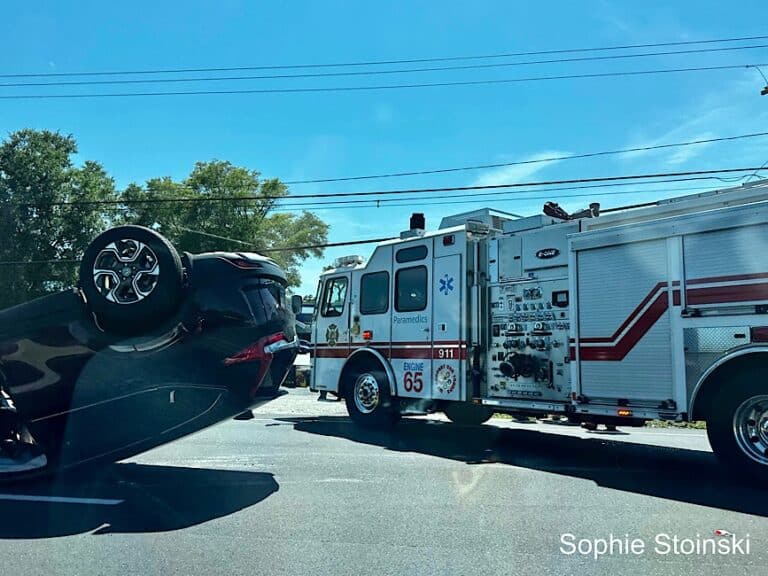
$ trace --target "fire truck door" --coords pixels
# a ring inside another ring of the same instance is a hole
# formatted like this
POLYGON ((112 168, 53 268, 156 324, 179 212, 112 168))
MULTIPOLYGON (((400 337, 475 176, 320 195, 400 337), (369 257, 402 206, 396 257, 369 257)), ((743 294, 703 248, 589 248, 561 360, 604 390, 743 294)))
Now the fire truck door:
POLYGON ((317 305, 318 309, 314 331, 315 337, 315 353, 317 360, 314 364, 312 376, 315 388, 331 390, 335 390, 342 367, 349 354, 350 340, 349 320, 350 314, 351 274, 346 273, 331 276, 325 280, 317 305))
POLYGON ((433 271, 434 275, 432 299, 433 370, 432 397, 436 399, 460 400, 461 396, 464 367, 462 362, 466 354, 466 342, 462 339, 463 321, 465 308, 461 270, 461 255, 456 254, 435 258, 433 271))
POLYGON ((431 397, 432 313, 432 241, 429 239, 416 242, 408 242, 406 247, 396 250, 393 265, 393 301, 391 339, 391 365, 395 375, 397 395, 404 397, 427 398, 431 397))

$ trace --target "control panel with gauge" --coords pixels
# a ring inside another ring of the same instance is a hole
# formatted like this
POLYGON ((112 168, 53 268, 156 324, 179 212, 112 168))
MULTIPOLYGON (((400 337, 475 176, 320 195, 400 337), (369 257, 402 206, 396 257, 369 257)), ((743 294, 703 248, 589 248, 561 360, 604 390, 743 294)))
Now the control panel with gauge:
POLYGON ((489 288, 490 330, 487 357, 487 393, 489 397, 556 401, 565 401, 570 393, 569 348, 569 333, 570 327, 568 283, 567 278, 522 280, 514 282, 492 284, 489 288))

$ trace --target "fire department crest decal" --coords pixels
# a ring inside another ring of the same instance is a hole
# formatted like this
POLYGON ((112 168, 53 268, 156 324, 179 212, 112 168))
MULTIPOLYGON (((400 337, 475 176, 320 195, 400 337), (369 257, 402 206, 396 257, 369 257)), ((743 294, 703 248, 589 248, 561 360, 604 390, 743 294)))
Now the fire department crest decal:
POLYGON ((329 346, 334 346, 337 344, 339 337, 339 332, 337 324, 332 324, 328 326, 325 334, 327 342, 329 346))
POLYGON ((453 392, 456 386, 456 373, 452 366, 443 363, 435 372, 435 386, 438 392, 442 394, 449 394, 453 392))

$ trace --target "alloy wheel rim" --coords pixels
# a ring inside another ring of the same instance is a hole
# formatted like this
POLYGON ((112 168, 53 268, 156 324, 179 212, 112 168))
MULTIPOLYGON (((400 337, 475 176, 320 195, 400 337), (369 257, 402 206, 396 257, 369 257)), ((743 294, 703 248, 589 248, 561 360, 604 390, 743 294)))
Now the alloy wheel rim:
POLYGON ((743 402, 734 413, 733 426, 736 440, 739 447, 748 457, 762 465, 768 466, 768 395, 752 396, 743 402))
POLYGON ((375 410, 378 406, 380 401, 380 393, 378 381, 372 374, 362 374, 356 381, 354 389, 354 398, 356 407, 362 414, 369 414, 375 410))
POLYGON ((133 239, 122 239, 110 243, 98 253, 94 261, 93 272, 93 280, 97 289, 106 300, 113 303, 123 305, 134 304, 147 298, 156 288, 160 272, 160 267, 156 254, 148 245, 133 239))

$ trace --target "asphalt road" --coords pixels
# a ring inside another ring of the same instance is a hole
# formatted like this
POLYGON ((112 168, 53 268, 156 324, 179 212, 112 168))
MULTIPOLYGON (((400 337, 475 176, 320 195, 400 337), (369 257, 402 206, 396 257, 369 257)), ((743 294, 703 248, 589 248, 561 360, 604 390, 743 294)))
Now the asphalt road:
POLYGON ((436 417, 405 420, 393 433, 362 432, 348 421, 341 403, 319 402, 304 389, 261 407, 252 421, 231 421, 101 471, 23 487, 0 487, 0 574, 29 575, 164 574, 322 575, 573 574, 728 574, 768 575, 768 489, 728 475, 714 460, 702 430, 620 429, 618 434, 590 433, 577 428, 496 420, 476 430, 456 426, 436 417), (749 554, 710 555, 659 554, 655 537, 710 538, 718 528, 749 540, 749 554), (610 535, 642 539, 646 545, 643 554, 623 554, 614 543, 614 554, 598 557, 562 553, 564 532, 578 539, 607 539, 610 535))

